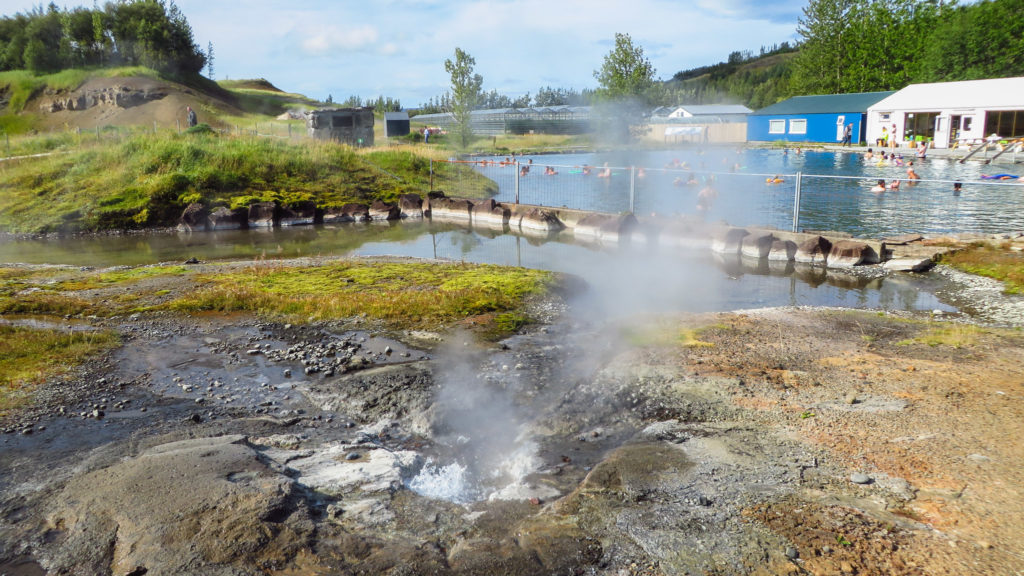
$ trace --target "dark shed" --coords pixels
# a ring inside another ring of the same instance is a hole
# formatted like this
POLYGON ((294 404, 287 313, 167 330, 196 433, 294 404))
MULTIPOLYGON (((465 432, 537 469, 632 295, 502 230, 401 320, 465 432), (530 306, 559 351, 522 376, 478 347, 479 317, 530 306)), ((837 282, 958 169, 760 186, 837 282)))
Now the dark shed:
POLYGON ((404 136, 410 134, 410 119, 407 111, 399 111, 397 112, 384 112, 385 128, 385 135, 387 138, 404 136))
POLYGON ((347 108, 327 109, 312 111, 307 114, 307 129, 310 137, 318 139, 333 139, 354 146, 374 146, 374 122, 373 109, 368 107, 359 108, 347 108))

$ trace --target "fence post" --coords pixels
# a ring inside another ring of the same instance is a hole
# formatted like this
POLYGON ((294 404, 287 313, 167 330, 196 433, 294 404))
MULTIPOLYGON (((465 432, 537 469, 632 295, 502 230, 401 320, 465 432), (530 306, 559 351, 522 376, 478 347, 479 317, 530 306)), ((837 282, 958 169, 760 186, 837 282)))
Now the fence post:
POLYGON ((797 233, 799 230, 799 222, 801 198, 802 172, 796 172, 795 184, 795 188, 793 212, 793 217, 792 232, 797 233))
POLYGON ((630 166, 630 179, 629 202, 629 210, 630 214, 635 214, 635 166, 630 166))
POLYGON ((515 203, 517 206, 520 202, 520 175, 519 164, 518 160, 515 164, 514 179, 515 203))

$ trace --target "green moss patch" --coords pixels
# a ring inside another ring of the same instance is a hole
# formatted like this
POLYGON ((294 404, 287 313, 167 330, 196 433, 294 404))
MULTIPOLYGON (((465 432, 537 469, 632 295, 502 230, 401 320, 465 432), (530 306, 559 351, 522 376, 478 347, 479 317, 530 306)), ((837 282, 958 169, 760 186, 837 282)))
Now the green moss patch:
POLYGON ((995 279, 1004 282, 1006 294, 1019 294, 1024 293, 1024 254, 985 244, 973 246, 967 249, 944 255, 941 262, 965 272, 995 279))
POLYGON ((118 345, 119 341, 115 334, 107 332, 66 332, 55 330, 40 330, 0 324, 0 411, 5 411, 23 405, 31 400, 33 392, 37 385, 68 370, 94 355, 118 345))
POLYGON ((304 268, 280 266, 249 269, 245 272, 211 276, 207 286, 170 304, 171 308, 183 311, 241 311, 286 318, 292 321, 345 319, 365 315, 392 327, 437 327, 476 316, 489 315, 488 325, 500 324, 502 330, 512 331, 521 327, 527 319, 519 310, 530 296, 543 294, 553 281, 552 273, 519 268, 451 263, 346 262, 324 266, 304 268), (502 316, 515 311, 516 317, 502 316))

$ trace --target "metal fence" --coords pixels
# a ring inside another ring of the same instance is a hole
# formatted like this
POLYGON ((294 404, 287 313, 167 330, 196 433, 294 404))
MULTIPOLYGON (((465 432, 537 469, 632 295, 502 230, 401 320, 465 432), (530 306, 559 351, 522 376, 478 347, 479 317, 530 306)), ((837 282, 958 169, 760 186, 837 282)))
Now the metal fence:
POLYGON ((444 191, 451 196, 479 196, 481 175, 497 185, 496 201, 601 212, 690 216, 739 226, 764 227, 788 230, 831 230, 861 236, 879 236, 904 233, 937 234, 959 232, 988 234, 1024 230, 1024 180, 937 179, 885 180, 883 192, 876 189, 879 180, 867 176, 791 173, 777 174, 695 171, 682 168, 649 168, 633 166, 593 166, 489 161, 468 161, 478 175, 455 171, 453 161, 432 163, 432 173, 444 174, 444 191))

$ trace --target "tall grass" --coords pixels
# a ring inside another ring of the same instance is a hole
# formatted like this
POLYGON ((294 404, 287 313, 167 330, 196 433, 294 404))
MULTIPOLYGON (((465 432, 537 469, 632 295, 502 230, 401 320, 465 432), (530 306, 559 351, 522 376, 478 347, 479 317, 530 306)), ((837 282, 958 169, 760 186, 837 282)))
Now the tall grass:
MULTIPOLYGON (((210 207, 241 207, 257 201, 274 201, 286 206, 309 200, 322 208, 353 202, 369 203, 377 199, 392 200, 402 193, 424 193, 429 177, 429 163, 406 150, 380 151, 365 155, 345 145, 321 141, 288 142, 277 139, 196 134, 137 134, 122 135, 117 142, 96 142, 92 137, 80 136, 80 144, 61 154, 0 165, 0 230, 25 233, 36 232, 122 229, 174 225, 186 205, 199 201, 210 207)), ((466 167, 462 178, 471 178, 481 190, 494 184, 466 167)))

